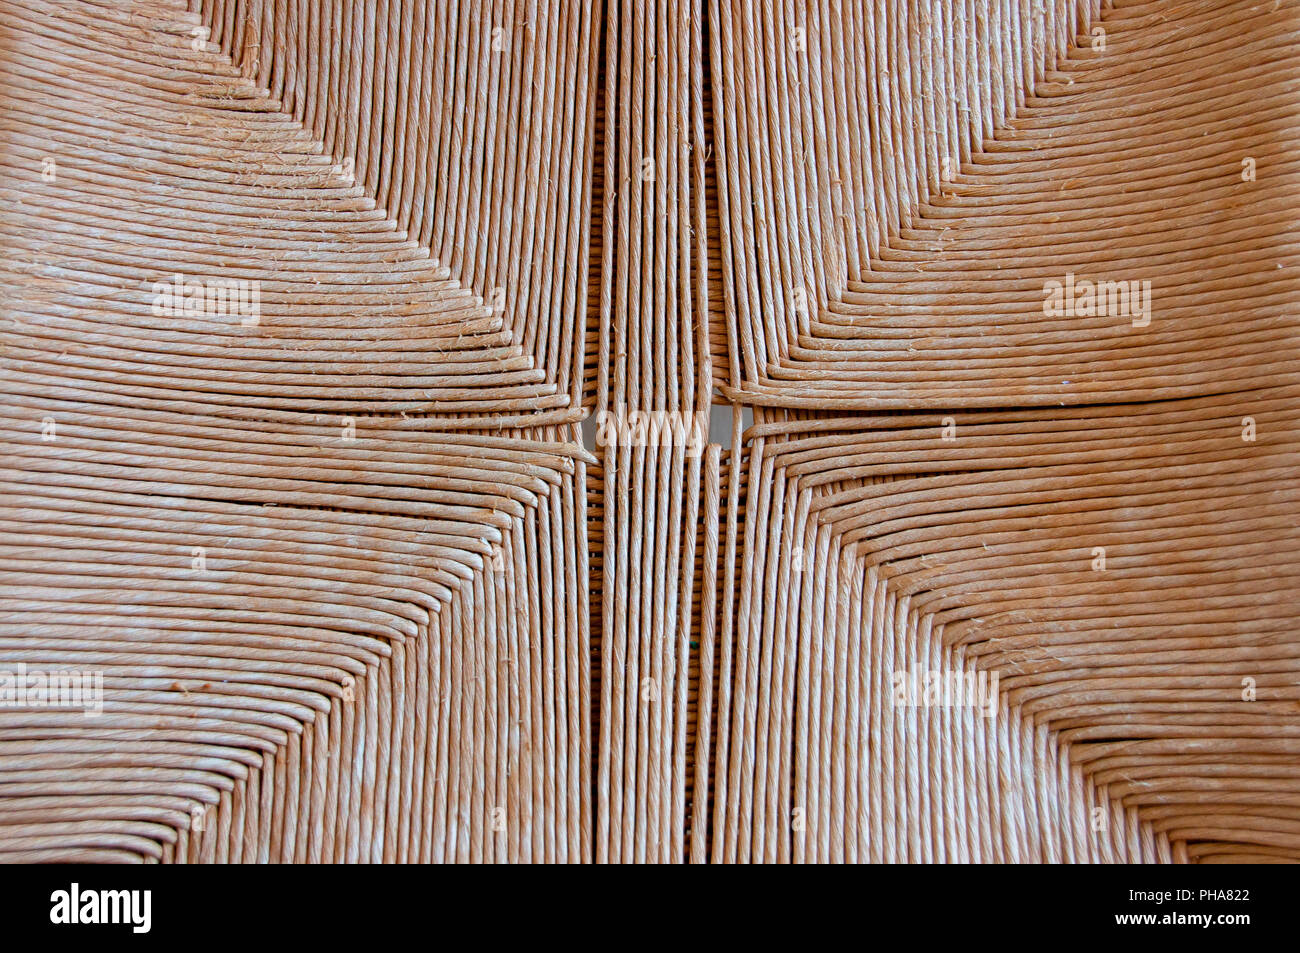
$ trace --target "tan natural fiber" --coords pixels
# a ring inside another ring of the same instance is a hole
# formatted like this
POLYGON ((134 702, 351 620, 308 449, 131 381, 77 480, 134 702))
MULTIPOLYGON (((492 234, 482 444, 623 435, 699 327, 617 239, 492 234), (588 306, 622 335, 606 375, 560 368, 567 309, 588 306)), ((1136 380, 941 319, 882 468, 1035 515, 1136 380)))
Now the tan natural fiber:
POLYGON ((1199 862, 1300 860, 1300 377, 1299 4, 1225 0, 901 0, 889 3, 345 0, 0 0, 0 813, 0 861, 333 862, 1199 862), (18 667, 102 678, 101 712, 4 698, 18 667))

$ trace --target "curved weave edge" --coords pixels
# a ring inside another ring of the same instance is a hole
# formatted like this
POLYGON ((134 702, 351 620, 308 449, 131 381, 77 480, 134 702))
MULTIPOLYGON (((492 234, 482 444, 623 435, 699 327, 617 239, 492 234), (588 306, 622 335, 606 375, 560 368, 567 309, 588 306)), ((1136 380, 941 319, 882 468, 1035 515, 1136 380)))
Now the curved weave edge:
POLYGON ((40 443, 40 418, 6 417, 2 497, 10 542, 0 588, 5 666, 104 672, 103 714, 1 711, 6 799, 0 817, 0 855, 8 859, 102 859, 128 853, 163 859, 576 859, 589 855, 587 717, 578 703, 589 677, 580 608, 586 604, 583 524, 571 444, 466 435, 359 430, 354 449, 340 449, 336 432, 282 427, 234 434, 172 415, 135 415, 129 428, 60 408, 61 434, 53 446, 40 443), (285 457, 309 458, 309 466, 284 464, 285 457))
POLYGON ((573 353, 559 354, 557 340, 575 343, 571 322, 526 296, 511 304, 505 288, 488 303, 465 288, 340 171, 298 124, 234 70, 222 54, 195 50, 185 22, 142 18, 116 9, 74 4, 4 9, 8 30, 6 155, 13 195, 23 195, 22 214, 6 214, 6 311, 25 331, 8 352, 13 379, 34 387, 57 375, 59 393, 95 400, 130 398, 138 405, 163 408, 178 399, 244 418, 300 419, 301 413, 497 415, 461 426, 497 426, 577 419, 560 379, 537 366, 535 339, 540 336, 566 380, 573 353), (46 157, 64 160, 58 177, 31 190, 46 157), (214 288, 239 282, 240 304, 213 301, 214 288), (92 50, 80 39, 93 31, 103 44, 92 50))
POLYGON ((755 428, 734 666, 721 672, 738 702, 720 715, 713 859, 1148 860, 1176 857, 1298 858, 1297 741, 1300 707, 1293 647, 1297 501, 1289 476, 1296 463, 1295 387, 1124 408, 1102 418, 1086 407, 1049 416, 1033 411, 772 422, 755 428), (987 697, 925 696, 922 675, 970 672, 998 676, 987 697), (802 829, 781 823, 798 806, 807 814, 802 829), (984 702, 1003 698, 992 720, 984 702), (1255 422, 1245 441, 1242 418, 1255 422))
POLYGON ((737 277, 733 289, 744 381, 731 396, 760 404, 835 409, 1057 405, 1186 397, 1285 382, 1297 359, 1294 323, 1284 315, 1296 306, 1296 154, 1300 118, 1292 91, 1300 64, 1292 44, 1300 14, 1294 4, 1213 3, 1109 5, 1056 59, 1039 59, 1042 15, 1030 4, 1003 5, 996 14, 1011 32, 1022 19, 1039 25, 1019 32, 1025 51, 1002 61, 1005 71, 1032 81, 1021 97, 977 95, 980 85, 953 84, 954 76, 996 68, 963 47, 963 3, 935 2, 882 7, 862 23, 848 14, 831 37, 825 24, 807 22, 807 53, 784 52, 791 24, 764 40, 801 82, 779 85, 776 100, 755 97, 764 69, 744 65, 745 21, 734 28, 736 56, 730 58, 724 30, 720 71, 742 91, 725 140, 732 210, 723 227, 737 277), (895 71, 848 77, 874 86, 845 103, 840 83, 811 81, 827 44, 880 52, 903 37, 911 44, 895 71), (995 127, 970 146, 944 122, 939 108, 992 117, 995 127), (1096 303, 1048 311, 1052 281, 1073 289, 1075 279, 1102 287, 1096 303), (927 115, 911 116, 896 87, 911 81, 927 115), (915 193, 920 203, 910 216, 887 215, 891 201, 915 193), (782 188, 823 196, 815 208, 794 203, 782 188), (767 162, 753 152, 769 140, 781 146, 767 162), (809 143, 809 116, 818 117, 816 145, 809 143), (874 241, 876 220, 889 224, 879 243, 874 241), (924 26, 955 22, 947 34, 924 26))
POLYGON ((318 3, 313 0, 195 0, 211 45, 225 50, 241 72, 307 129, 326 155, 352 172, 359 187, 393 218, 402 233, 443 263, 459 283, 486 300, 533 363, 575 407, 581 391, 587 283, 599 28, 597 7, 575 0, 554 4, 432 4, 424 0, 387 0, 380 9, 364 3, 318 3))
MULTIPOLYGON (((12 121, 5 147, 23 214, 6 216, 6 313, 33 326, 13 348, 14 358, 31 360, 15 376, 33 387, 50 350, 83 341, 82 353, 58 364, 64 390, 101 400, 106 390, 157 408, 180 397, 246 417, 293 412, 495 414, 499 419, 463 424, 501 426, 577 419, 566 390, 570 365, 581 356, 581 337, 571 332, 580 297, 517 287, 503 278, 486 300, 464 288, 365 195, 278 104, 238 75, 220 53, 196 51, 186 22, 134 16, 115 8, 71 5, 5 8, 12 47, 6 63, 6 104, 12 121), (24 189, 47 156, 62 160, 61 175, 40 190, 24 189), (240 305, 212 301, 213 287, 238 281, 240 305), (103 49, 87 47, 81 37, 103 34, 103 49), (53 266, 73 282, 45 282, 53 266), (207 290, 208 300, 195 307, 195 286, 207 290), (538 367, 538 358, 550 359, 551 374, 538 367)), ((516 225, 503 218, 502 255, 524 255, 519 234, 545 234, 546 223, 530 213, 516 225)), ((517 196, 533 194, 523 176, 508 184, 517 196)), ((574 161, 577 183, 586 166, 574 161)))

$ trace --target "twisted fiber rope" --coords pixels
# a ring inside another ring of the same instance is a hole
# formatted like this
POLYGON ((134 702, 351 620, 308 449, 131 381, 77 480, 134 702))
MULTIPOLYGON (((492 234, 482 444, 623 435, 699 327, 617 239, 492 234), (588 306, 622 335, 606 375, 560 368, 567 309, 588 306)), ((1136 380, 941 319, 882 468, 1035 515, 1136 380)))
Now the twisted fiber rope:
MULTIPOLYGON (((638 412, 667 412, 683 422, 695 412, 706 413, 711 398, 704 190, 705 154, 701 76, 692 66, 701 57, 700 4, 670 0, 665 4, 617 3, 606 6, 605 200, 602 234, 614 238, 602 245, 597 417, 630 423, 638 412)), ((679 862, 685 860, 689 673, 699 508, 706 480, 716 479, 720 448, 645 445, 614 433, 603 448, 603 583, 601 591, 601 702, 598 745, 596 859, 602 862, 679 862)), ((705 527, 716 526, 717 510, 705 506, 705 527)))
POLYGON ((0 4, 3 380, 0 660, 105 671, 105 714, 0 708, 0 859, 220 861, 1200 861, 1297 859, 1296 761, 1294 336, 1293 4, 929 2, 871 5, 632 3, 468 6, 394 0, 0 4), (618 440, 583 451, 576 420, 706 412, 718 392, 731 401, 732 449, 618 440), (1043 316, 1041 284, 1066 273, 1153 280, 1154 320, 1043 316), (260 281, 262 320, 153 315, 151 282, 176 273, 260 281), (899 706, 892 676, 920 668, 1001 675, 995 718, 968 707, 899 706), (1244 154, 1258 160, 1258 182, 1239 179, 1244 154), (56 181, 39 179, 48 155, 60 157, 56 181))

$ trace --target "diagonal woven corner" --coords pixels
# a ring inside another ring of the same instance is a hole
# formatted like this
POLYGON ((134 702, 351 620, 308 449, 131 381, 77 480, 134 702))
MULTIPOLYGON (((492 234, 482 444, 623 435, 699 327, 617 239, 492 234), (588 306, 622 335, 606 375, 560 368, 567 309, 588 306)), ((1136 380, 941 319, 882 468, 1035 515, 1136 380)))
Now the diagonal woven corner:
POLYGON ((1300 654, 1297 650, 1297 233, 1300 198, 1296 3, 920 0, 895 3, 449 4, 431 0, 0 0, 0 860, 226 862, 1199 862, 1300 860, 1300 654))
POLYGON ((853 5, 828 9, 793 3, 771 7, 719 4, 711 10, 722 263, 731 367, 724 395, 757 408, 745 454, 733 452, 732 473, 747 468, 744 510, 728 524, 729 578, 736 579, 715 667, 717 706, 708 857, 715 861, 1016 861, 1297 860, 1295 621, 1295 525, 1296 221, 1295 5, 1113 3, 853 5))
POLYGON ((751 490, 734 664, 720 676, 735 687, 732 711, 721 713, 716 811, 716 859, 969 861, 1160 860, 1246 855, 1291 857, 1297 769, 1292 729, 1300 712, 1291 644, 1297 614, 1284 579, 1296 544, 1293 489, 1277 489, 1295 464, 1294 386, 1233 396, 1120 407, 1106 419, 1080 408, 1044 420, 1038 411, 964 412, 946 427, 936 415, 828 419, 756 426, 749 461, 751 490), (1248 409, 1272 436, 1242 446, 1240 419, 1248 409), (805 817, 793 831, 778 822, 798 809, 805 817))
MULTIPOLYGON (((362 32, 331 73, 309 70, 329 6, 266 7, 268 36, 236 34, 219 6, 194 16, 180 4, 77 4, 4 6, 6 192, 4 278, 4 663, 27 674, 94 673, 95 711, 5 710, 1 855, 7 859, 324 860, 578 860, 591 857, 589 735, 583 451, 570 437, 583 340, 572 332, 583 288, 569 198, 584 195, 583 117, 550 88, 533 103, 440 69, 418 97, 362 103, 355 93, 377 75, 392 84, 400 53, 362 32), (429 122, 473 146, 474 164, 424 138, 429 122), (409 125, 376 124, 371 108, 391 117, 400 106, 409 125), (259 73, 258 46, 285 55, 259 73)), ((581 50, 551 24, 534 24, 504 59, 525 78, 581 50)), ((487 24, 430 32, 454 52, 472 29, 481 53, 491 44, 487 24)))
POLYGON ((1244 4, 1189 5, 1168 13, 1162 4, 1059 4, 1013 10, 1001 58, 982 57, 995 31, 968 3, 849 16, 824 33, 797 8, 762 39, 763 66, 727 52, 757 44, 757 23, 724 15, 718 58, 728 101, 718 139, 737 146, 719 166, 727 205, 742 382, 733 397, 772 406, 849 409, 1100 404, 1226 393, 1285 381, 1295 362, 1294 283, 1296 104, 1293 5, 1264 10, 1244 4), (844 69, 849 53, 874 57, 875 69, 844 69))

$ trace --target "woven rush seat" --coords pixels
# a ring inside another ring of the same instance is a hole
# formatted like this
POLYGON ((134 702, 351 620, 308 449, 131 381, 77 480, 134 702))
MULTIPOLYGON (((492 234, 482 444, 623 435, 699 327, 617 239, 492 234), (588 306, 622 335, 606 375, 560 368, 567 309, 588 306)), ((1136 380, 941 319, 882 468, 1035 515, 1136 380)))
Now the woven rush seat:
POLYGON ((1288 863, 1300 860, 1300 270, 1299 4, 1227 0, 908 0, 874 2, 445 3, 438 0, 0 0, 0 862, 225 863, 1288 863))

